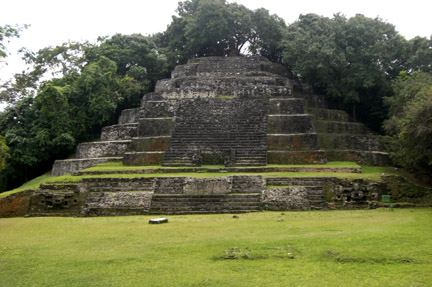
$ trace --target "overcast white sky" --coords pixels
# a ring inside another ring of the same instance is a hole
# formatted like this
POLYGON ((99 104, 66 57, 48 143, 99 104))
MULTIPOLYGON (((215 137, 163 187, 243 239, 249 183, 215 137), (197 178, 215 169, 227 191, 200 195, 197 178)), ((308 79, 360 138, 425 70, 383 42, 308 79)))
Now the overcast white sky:
MULTIPOLYGON (((13 54, 22 46, 34 51, 47 46, 54 46, 70 40, 75 41, 87 40, 95 41, 98 36, 112 35, 116 33, 129 34, 133 33, 150 34, 164 31, 171 20, 179 1, 175 0, 124 0, 120 1, 100 0, 6 0, 1 4, 0 17, 0 25, 11 24, 31 24, 30 28, 22 32, 20 39, 15 39, 7 45, 8 51, 13 54)), ((397 0, 364 0, 360 1, 340 0, 245 0, 230 1, 245 5, 249 9, 265 8, 283 18, 287 24, 294 22, 300 14, 314 13, 329 17, 338 12, 350 17, 360 13, 372 18, 378 17, 396 26, 397 31, 408 39, 418 36, 430 37, 432 33, 432 1, 420 0, 415 1, 397 0)), ((22 69, 17 56, 11 55, 7 60, 8 66, 0 65, 0 80, 4 81, 22 69)))

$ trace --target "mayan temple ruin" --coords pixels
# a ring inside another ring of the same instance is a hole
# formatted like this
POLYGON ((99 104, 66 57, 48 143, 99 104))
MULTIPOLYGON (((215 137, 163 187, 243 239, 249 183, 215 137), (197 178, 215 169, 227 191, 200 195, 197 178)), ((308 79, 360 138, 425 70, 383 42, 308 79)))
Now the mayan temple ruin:
MULTIPOLYGON (((330 161, 352 161, 363 164, 383 166, 389 164, 388 156, 376 136, 362 124, 352 120, 346 112, 328 109, 325 97, 311 93, 299 83, 291 79, 289 73, 282 65, 272 63, 262 57, 210 57, 192 59, 186 64, 175 67, 170 79, 159 80, 154 91, 143 97, 139 108, 124 110, 116 125, 103 128, 99 141, 78 144, 75 158, 55 161, 51 174, 95 175, 76 182, 44 184, 29 197, 29 215, 47 215, 86 216, 105 215, 245 212, 263 210, 303 210, 345 207, 369 207, 370 200, 378 197, 380 184, 343 180, 332 177, 268 177, 244 173, 280 171, 305 171, 308 167, 289 168, 288 164, 324 164, 330 161), (89 167, 110 161, 123 163, 124 173, 157 174, 161 176, 110 177, 108 172, 99 177, 97 172, 84 171, 89 167), (203 173, 200 177, 181 176, 186 172, 203 173), (205 172, 218 172, 221 176, 205 177, 205 172)), ((322 169, 358 173, 360 168, 309 167, 311 171, 322 169)))

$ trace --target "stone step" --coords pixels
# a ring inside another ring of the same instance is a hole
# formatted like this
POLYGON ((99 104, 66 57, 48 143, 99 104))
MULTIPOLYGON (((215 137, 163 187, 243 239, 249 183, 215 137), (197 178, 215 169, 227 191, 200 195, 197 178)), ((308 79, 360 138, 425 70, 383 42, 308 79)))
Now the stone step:
POLYGON ((328 103, 326 97, 322 95, 310 94, 306 93, 302 93, 294 92, 293 95, 295 97, 304 99, 307 107, 310 108, 324 108, 324 109, 328 108, 328 103))
POLYGON ((138 137, 142 137, 163 136, 170 136, 174 128, 174 121, 172 117, 162 117, 160 118, 142 118, 139 120, 138 131, 138 137))
POLYGON ((101 136, 101 141, 109 141, 124 140, 128 140, 132 138, 137 136, 137 130, 138 124, 136 123, 129 123, 125 124, 121 124, 103 127, 102 129, 101 136))
POLYGON ((137 108, 133 109, 126 109, 121 111, 121 114, 118 121, 118 125, 119 124, 138 123, 139 115, 139 109, 137 108))
POLYGON ((267 153, 267 164, 324 164, 327 162, 326 153, 321 150, 315 150, 309 151, 305 150, 299 151, 288 151, 268 150, 267 153))
POLYGON ((170 136, 155 136, 151 137, 146 137, 132 138, 132 142, 129 146, 128 151, 139 152, 146 152, 157 151, 162 152, 166 151, 167 148, 171 138, 170 136))
POLYGON ((93 158, 115 156, 122 156, 126 150, 131 140, 117 140, 113 141, 107 141, 89 142, 81 143, 77 146, 76 153, 76 157, 80 159, 87 158, 93 158))
POLYGON ((98 158, 92 158, 76 159, 56 160, 53 165, 51 172, 51 175, 56 176, 60 176, 66 174, 72 174, 77 172, 80 170, 91 167, 97 164, 113 161, 122 161, 123 157, 102 157, 98 158))
POLYGON ((347 150, 370 151, 384 151, 385 149, 384 144, 380 141, 380 137, 376 135, 369 135, 347 134, 320 134, 319 137, 321 148, 327 150, 347 150))
POLYGON ((268 115, 267 134, 283 134, 304 133, 314 133, 315 129, 312 120, 312 116, 307 114, 285 115, 282 114, 278 115, 268 115))
POLYGON ((322 134, 320 133, 329 134, 361 134, 365 135, 368 134, 372 134, 372 132, 364 125, 360 123, 350 122, 328 121, 315 121, 315 126, 317 133, 322 134))
POLYGON ((143 118, 157 118, 170 117, 174 117, 174 112, 176 108, 175 106, 175 102, 167 100, 159 101, 151 100, 147 100, 145 101, 144 101, 140 109, 140 116, 143 118))
POLYGON ((313 187, 316 186, 320 187, 324 185, 328 184, 334 181, 335 178, 331 177, 268 177, 270 178, 266 178, 266 185, 269 186, 309 186, 313 187))
POLYGON ((80 216, 119 216, 144 215, 148 215, 149 211, 145 209, 141 208, 123 207, 104 208, 100 208, 86 207, 88 208, 84 208, 80 213, 80 216))
POLYGON ((353 161, 357 163, 365 165, 380 166, 391 166, 391 161, 388 154, 389 153, 377 151, 370 151, 348 150, 325 150, 326 156, 329 161, 353 161))
POLYGON ((301 150, 320 150, 320 144, 318 134, 314 133, 298 133, 294 134, 267 134, 267 150, 280 150, 284 151, 301 150))
POLYGON ((347 122, 353 122, 352 118, 350 117, 348 113, 342 110, 325 109, 321 108, 309 108, 308 107, 307 112, 311 114, 315 117, 316 120, 332 121, 347 122))
POLYGON ((261 208, 260 202, 261 194, 243 194, 241 195, 154 195, 153 198, 150 213, 211 213, 215 212, 219 213, 226 212, 247 212, 253 210, 257 211, 261 208))
POLYGON ((125 152, 123 158, 123 163, 124 165, 133 166, 140 165, 144 166, 149 165, 161 165, 164 157, 165 152, 163 151, 151 151, 147 152, 143 151, 138 151, 140 152, 125 152))
POLYGON ((295 98, 274 98, 269 100, 269 113, 270 115, 277 114, 304 114, 304 101, 303 99, 295 98))

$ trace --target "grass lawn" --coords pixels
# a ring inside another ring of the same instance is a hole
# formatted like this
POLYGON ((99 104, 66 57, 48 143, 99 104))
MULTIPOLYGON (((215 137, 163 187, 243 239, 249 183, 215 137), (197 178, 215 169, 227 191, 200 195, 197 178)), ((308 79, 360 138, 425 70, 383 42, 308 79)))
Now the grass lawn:
POLYGON ((216 286, 432 286, 432 209, 379 209, 375 210, 286 212, 266 212, 241 214, 236 218, 229 214, 215 215, 169 216, 169 224, 149 225, 147 220, 158 216, 138 216, 83 218, 18 218, 0 219, 0 286, 216 286))

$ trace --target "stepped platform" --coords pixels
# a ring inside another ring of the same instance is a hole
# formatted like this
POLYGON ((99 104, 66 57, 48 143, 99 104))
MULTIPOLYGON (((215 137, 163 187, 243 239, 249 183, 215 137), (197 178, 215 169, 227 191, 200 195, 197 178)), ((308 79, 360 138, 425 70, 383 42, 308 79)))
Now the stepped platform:
POLYGON ((255 167, 251 166, 245 167, 232 167, 212 166, 190 167, 177 167, 173 168, 167 167, 157 167, 145 166, 141 167, 137 166, 132 168, 124 167, 116 169, 116 167, 112 165, 111 169, 95 170, 89 169, 80 171, 75 175, 91 175, 114 174, 161 174, 168 173, 166 174, 175 173, 221 173, 221 177, 225 173, 258 173, 281 172, 324 172, 347 173, 361 173, 361 167, 356 165, 352 166, 315 166, 311 165, 301 166, 265 166, 255 167))
POLYGON ((329 110, 326 97, 303 91, 300 84, 289 78, 289 73, 284 66, 272 63, 260 57, 211 57, 190 60, 187 64, 176 67, 169 78, 157 81, 154 92, 144 95, 139 108, 123 110, 116 124, 102 128, 100 141, 78 144, 74 159, 56 161, 53 167, 52 175, 76 174, 77 183, 69 187, 65 184, 41 186, 31 198, 30 215, 48 215, 65 214, 69 216, 127 215, 140 214, 233 213, 266 210, 303 210, 326 209, 332 206, 368 206, 368 202, 376 197, 375 187, 363 182, 344 181, 337 177, 315 177, 319 174, 336 174, 361 175, 361 167, 357 165, 328 166, 326 161, 352 161, 374 165, 389 165, 388 156, 378 137, 362 124, 355 121, 344 111, 329 110), (86 169, 97 164, 122 160, 122 166, 109 166, 86 169), (295 173, 303 173, 304 178, 294 177, 295 173))

